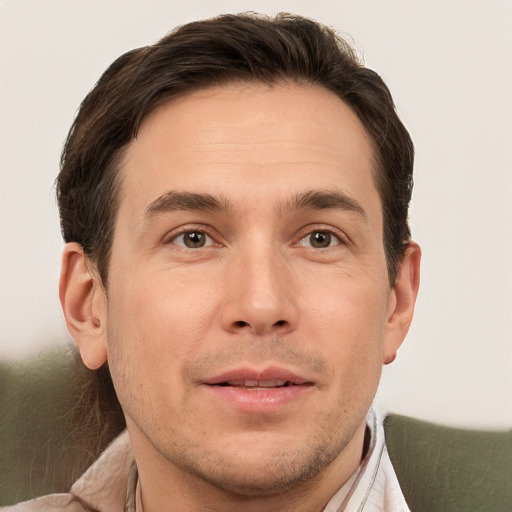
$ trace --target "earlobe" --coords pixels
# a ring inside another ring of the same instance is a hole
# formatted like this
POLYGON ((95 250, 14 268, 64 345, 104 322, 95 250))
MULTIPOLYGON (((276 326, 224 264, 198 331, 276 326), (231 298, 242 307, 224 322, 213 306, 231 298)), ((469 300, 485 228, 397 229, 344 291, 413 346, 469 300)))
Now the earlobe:
POLYGON ((106 325, 106 300, 105 291, 91 263, 88 259, 80 245, 76 243, 68 243, 65 248, 62 259, 59 293, 61 304, 68 329, 79 349, 84 364, 90 369, 97 369, 107 361, 106 325))
POLYGON ((404 254, 392 294, 390 301, 390 306, 387 319, 383 351, 383 364, 390 364, 395 360, 397 351, 404 339, 409 329, 413 317, 414 309, 418 292, 420 279, 420 272, 421 250, 418 244, 411 241, 408 246, 404 254))

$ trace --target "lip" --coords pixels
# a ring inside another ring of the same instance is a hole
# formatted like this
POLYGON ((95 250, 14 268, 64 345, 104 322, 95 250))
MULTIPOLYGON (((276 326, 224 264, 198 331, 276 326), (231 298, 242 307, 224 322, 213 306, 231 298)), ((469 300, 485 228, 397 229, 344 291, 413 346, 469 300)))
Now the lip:
POLYGON ((202 381, 203 387, 214 400, 219 400, 238 411, 249 413, 270 413, 279 411, 304 397, 314 385, 313 381, 294 372, 278 366, 270 366, 262 369, 246 368, 238 368, 227 371, 202 381))
POLYGON ((245 367, 232 369, 204 380, 202 384, 213 385, 218 385, 230 381, 266 381, 277 380, 289 382, 297 385, 308 384, 313 384, 313 382, 305 377, 301 376, 290 370, 277 366, 269 366, 262 369, 257 369, 245 367))

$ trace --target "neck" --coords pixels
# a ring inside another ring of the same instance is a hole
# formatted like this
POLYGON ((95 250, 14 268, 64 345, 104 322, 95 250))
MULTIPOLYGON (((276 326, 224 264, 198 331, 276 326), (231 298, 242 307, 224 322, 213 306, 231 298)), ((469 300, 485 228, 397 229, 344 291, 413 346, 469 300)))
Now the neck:
POLYGON ((321 512, 333 496, 355 472, 360 463, 364 448, 365 423, 358 428, 350 441, 333 461, 318 474, 295 486, 277 493, 267 495, 254 493, 252 495, 244 489, 238 492, 221 488, 199 477, 172 464, 152 447, 148 450, 147 439, 143 436, 145 441, 142 445, 138 442, 140 433, 130 433, 139 471, 143 512, 164 512, 168 510, 176 512, 321 512))

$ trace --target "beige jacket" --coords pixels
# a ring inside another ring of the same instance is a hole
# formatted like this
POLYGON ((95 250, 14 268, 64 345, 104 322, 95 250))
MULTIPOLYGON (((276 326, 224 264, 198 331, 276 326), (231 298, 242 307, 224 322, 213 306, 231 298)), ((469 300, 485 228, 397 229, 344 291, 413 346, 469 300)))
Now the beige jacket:
MULTIPOLYGON (((135 512, 135 501, 141 511, 140 498, 137 494, 137 477, 134 459, 128 435, 126 430, 112 443, 102 455, 73 486, 69 494, 55 494, 39 498, 10 507, 0 508, 0 512, 135 512)), ((366 420, 372 436, 368 453, 358 469, 332 498, 325 508, 323 512, 409 512, 407 505, 387 452, 382 423, 371 410, 366 420)))
POLYGON ((0 512, 97 512, 121 512, 125 510, 128 476, 134 459, 128 435, 126 431, 117 437, 114 441, 101 456, 72 487, 70 493, 49 495, 12 506, 0 508, 0 512))

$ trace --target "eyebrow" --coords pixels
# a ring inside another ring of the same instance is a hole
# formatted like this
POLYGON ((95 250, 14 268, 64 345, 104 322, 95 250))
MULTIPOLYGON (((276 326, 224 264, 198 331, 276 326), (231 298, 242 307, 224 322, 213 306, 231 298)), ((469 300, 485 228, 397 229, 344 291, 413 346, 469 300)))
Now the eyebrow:
MULTIPOLYGON (((158 215, 175 211, 182 211, 191 210, 207 212, 217 212, 232 213, 234 208, 232 204, 227 198, 214 196, 206 193, 200 193, 169 191, 159 197, 150 204, 146 210, 145 217, 150 218, 158 215)), ((281 203, 278 207, 279 212, 303 210, 340 210, 357 213, 365 222, 368 216, 362 206, 354 199, 339 191, 305 191, 294 196, 290 199, 281 203)))
POLYGON ((232 209, 232 204, 226 198, 218 197, 204 193, 198 193, 169 191, 158 198, 149 205, 145 213, 145 218, 150 218, 159 214, 182 210, 192 210, 208 212, 220 211, 229 213, 232 209))
POLYGON ((280 211, 293 210, 342 210, 356 213, 367 222, 368 217, 366 212, 359 202, 344 193, 340 191, 306 191, 295 196, 289 201, 281 205, 280 211))

